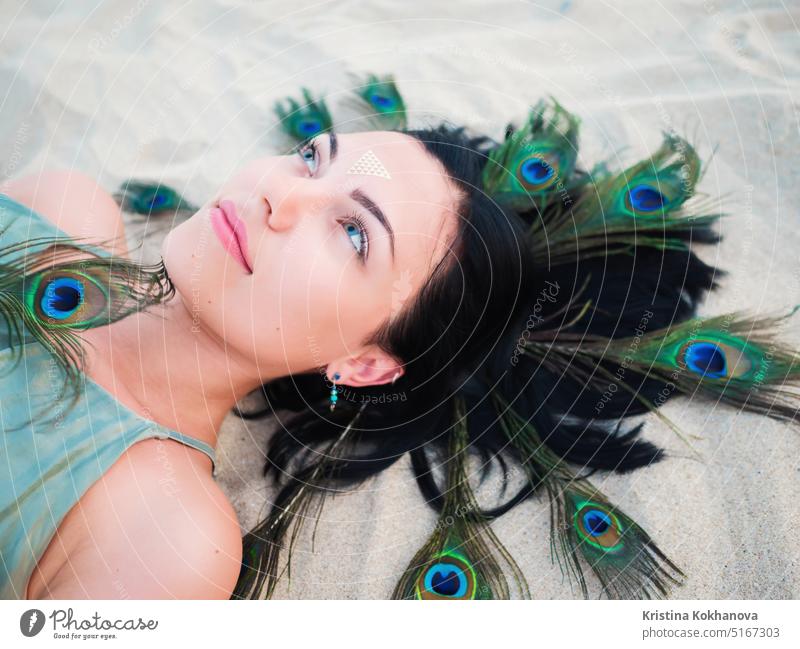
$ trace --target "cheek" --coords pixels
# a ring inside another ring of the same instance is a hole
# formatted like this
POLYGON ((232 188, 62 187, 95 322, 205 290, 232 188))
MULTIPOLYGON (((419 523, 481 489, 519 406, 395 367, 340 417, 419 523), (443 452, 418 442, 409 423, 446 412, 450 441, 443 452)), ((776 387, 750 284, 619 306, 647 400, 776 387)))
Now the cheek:
POLYGON ((355 278, 339 264, 326 263, 319 254, 315 262, 306 257, 288 259, 284 269, 277 268, 278 277, 260 277, 252 290, 259 292, 256 298, 252 293, 245 298, 252 324, 249 336, 254 342, 252 349, 259 349, 264 356, 288 361, 298 372, 321 366, 334 359, 358 351, 362 340, 378 326, 390 314, 391 296, 388 288, 365 288, 363 277, 355 278))
POLYGON ((199 212, 169 232, 162 243, 161 252, 170 277, 179 292, 185 292, 191 290, 196 284, 205 284, 213 274, 212 270, 214 253, 212 236, 213 236, 204 212, 199 212))
POLYGON ((370 334, 390 316, 392 300, 390 286, 376 285, 363 278, 360 272, 356 277, 343 277, 340 282, 334 277, 314 285, 312 291, 313 297, 306 303, 309 315, 309 326, 331 357, 340 356, 357 352, 366 336, 370 334))
POLYGON ((228 338, 229 334, 237 340, 241 340, 241 333, 236 331, 244 323, 239 309, 239 317, 235 317, 234 305, 243 303, 244 277, 231 261, 214 234, 204 213, 199 213, 169 232, 162 245, 161 253, 171 280, 191 315, 193 328, 202 326, 216 334, 228 338))

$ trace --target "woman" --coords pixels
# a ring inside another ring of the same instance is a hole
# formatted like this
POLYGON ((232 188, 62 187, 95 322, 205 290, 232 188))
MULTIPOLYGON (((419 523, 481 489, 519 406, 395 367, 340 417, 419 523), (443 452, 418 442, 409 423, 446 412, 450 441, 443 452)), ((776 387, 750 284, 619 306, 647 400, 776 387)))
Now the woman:
MULTIPOLYGON (((465 192, 415 137, 387 131, 317 137, 318 151, 255 160, 228 181, 196 214, 170 232, 163 245, 163 261, 176 290, 176 298, 107 326, 80 332, 87 351, 86 376, 139 417, 200 441, 213 450, 222 420, 240 398, 276 377, 322 369, 341 386, 384 385, 404 375, 404 360, 385 351, 376 335, 400 321, 427 283, 443 267, 466 265, 451 244, 464 225, 465 192), (347 173, 368 150, 378 158, 391 178, 347 173), (403 304, 398 303, 397 282, 403 285, 403 304)), ((242 548, 236 513, 212 477, 212 459, 204 450, 152 437, 133 444, 70 508, 18 597, 43 598, 177 597, 184 598, 230 597, 239 574, 242 548), (171 497, 164 496, 165 465, 171 473, 171 497)), ((53 172, 11 181, 2 189, 7 196, 34 210, 66 234, 76 238, 90 236, 91 244, 113 239, 106 249, 117 257, 128 255, 120 213, 114 201, 90 179, 75 173, 53 172)), ((488 233, 514 244, 515 230, 506 224, 504 234, 488 233)), ((500 269, 507 278, 514 263, 502 263, 500 269)))
MULTIPOLYGON (((87 351, 85 403, 62 417, 77 449, 93 417, 115 416, 101 426, 107 464, 82 471, 88 488, 73 501, 62 496, 63 520, 19 519, 0 530, 4 563, 12 568, 2 594, 21 597, 258 597, 270 594, 282 572, 278 556, 315 496, 344 484, 360 483, 410 453, 421 491, 442 518, 401 579, 394 596, 424 599, 529 596, 526 581, 491 530, 490 520, 542 489, 551 496, 556 545, 586 594, 585 564, 611 597, 664 596, 682 574, 641 528, 567 465, 626 471, 662 458, 660 450, 636 438, 641 426, 620 432, 627 417, 654 409, 677 392, 690 392, 756 409, 761 403, 724 386, 752 380, 739 371, 746 346, 711 325, 679 344, 673 359, 659 356, 669 323, 688 322, 705 290, 713 286, 714 269, 700 261, 684 242, 717 240, 709 228, 716 215, 687 218, 682 209, 699 177, 699 161, 681 139, 668 139, 652 159, 616 175, 599 166, 589 175, 575 168, 577 121, 555 103, 551 113, 534 109, 527 124, 500 144, 450 128, 318 135, 290 155, 257 160, 226 182, 213 198, 167 236, 161 252, 176 296, 115 323, 79 332, 87 351), (237 401, 262 385, 271 408, 299 411, 270 442, 267 467, 275 467, 282 487, 269 517, 242 539, 233 509, 213 480, 213 449, 220 423, 237 401), (464 469, 469 452, 519 464, 526 483, 515 496, 478 504, 464 469), (57 530, 41 556, 18 542, 30 528, 45 538, 57 530)), ((58 174, 12 182, 3 190, 75 238, 90 232, 95 243, 117 237, 108 252, 123 256, 120 215, 109 198, 87 179, 58 174)), ((48 229, 32 216, 11 222, 21 239, 48 229)), ((53 465, 37 471, 64 477, 63 455, 50 448, 53 465)), ((785 382, 788 376, 762 371, 759 386, 785 382)), ((12 513, 20 493, 5 488, 3 510, 12 513)), ((15 452, 24 459, 31 453, 20 443, 15 452)))

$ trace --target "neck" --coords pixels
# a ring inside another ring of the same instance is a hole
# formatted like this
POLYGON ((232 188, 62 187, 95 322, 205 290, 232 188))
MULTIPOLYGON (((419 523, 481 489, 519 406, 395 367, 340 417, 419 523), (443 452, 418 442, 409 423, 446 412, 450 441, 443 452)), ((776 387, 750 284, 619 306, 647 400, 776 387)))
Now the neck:
POLYGON ((224 341, 193 321, 183 299, 177 292, 173 299, 127 317, 111 325, 85 331, 81 335, 86 344, 86 374, 137 413, 162 425, 202 440, 214 447, 222 421, 239 399, 258 387, 267 377, 258 377, 251 364, 225 347, 224 341))

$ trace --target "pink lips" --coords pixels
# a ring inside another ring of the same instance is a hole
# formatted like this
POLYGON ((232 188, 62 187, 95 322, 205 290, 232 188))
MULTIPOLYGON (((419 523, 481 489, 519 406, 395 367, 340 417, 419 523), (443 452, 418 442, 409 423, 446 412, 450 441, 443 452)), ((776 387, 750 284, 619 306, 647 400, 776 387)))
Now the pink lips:
POLYGON ((222 200, 219 207, 212 207, 209 211, 212 228, 228 253, 242 265, 248 273, 252 274, 252 267, 246 258, 247 244, 247 236, 245 223, 237 217, 235 206, 231 200, 222 200))

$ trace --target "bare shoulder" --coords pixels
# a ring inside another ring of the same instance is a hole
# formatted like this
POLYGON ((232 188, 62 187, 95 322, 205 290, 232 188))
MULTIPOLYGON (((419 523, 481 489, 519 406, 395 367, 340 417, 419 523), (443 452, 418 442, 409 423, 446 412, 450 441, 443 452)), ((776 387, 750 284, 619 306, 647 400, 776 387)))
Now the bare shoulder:
POLYGON ((113 197, 97 184, 95 180, 83 173, 73 170, 49 170, 4 181, 0 186, 0 191, 44 216, 69 235, 76 238, 87 237, 87 241, 103 246, 118 256, 124 256, 128 254, 121 212, 113 197))
POLYGON ((76 507, 76 519, 63 525, 66 537, 75 539, 62 566, 33 597, 64 599, 229 599, 240 572, 242 553, 241 531, 235 511, 227 497, 208 471, 198 470, 203 466, 195 460, 197 452, 173 441, 151 439, 134 444, 135 453, 128 453, 87 492, 76 507))

